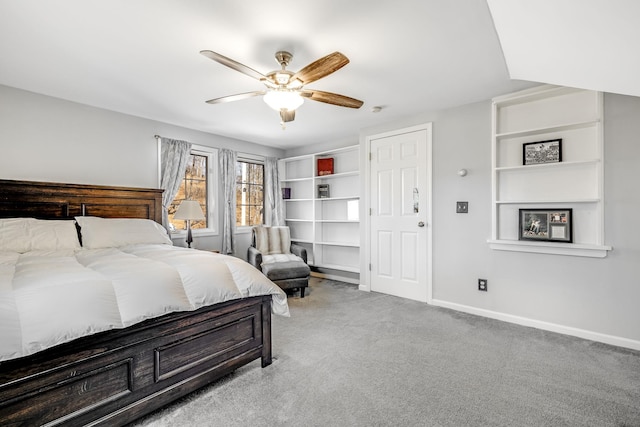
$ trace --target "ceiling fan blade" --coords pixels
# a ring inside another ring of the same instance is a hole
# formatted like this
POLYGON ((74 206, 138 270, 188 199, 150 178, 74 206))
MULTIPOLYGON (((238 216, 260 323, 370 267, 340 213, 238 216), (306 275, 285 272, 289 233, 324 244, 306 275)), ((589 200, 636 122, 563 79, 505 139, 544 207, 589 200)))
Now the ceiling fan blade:
POLYGON ((241 100, 246 99, 257 96, 264 95, 267 91, 256 91, 252 92, 244 93, 207 100, 206 103, 212 104, 216 104, 229 102, 241 100))
POLYGON ((335 105, 345 107, 358 109, 363 105, 363 101, 342 95, 337 94, 323 91, 311 90, 303 90, 300 92, 303 97, 316 101, 335 105))
POLYGON ((280 115, 283 123, 284 122, 289 122, 294 120, 295 118, 295 110, 290 110, 283 109, 281 110, 280 111, 280 115))
POLYGON ((349 63, 349 59, 340 52, 335 52, 313 62, 302 69, 292 76, 290 82, 300 81, 304 85, 308 84, 326 76, 336 71, 349 63))
POLYGON ((261 81, 268 79, 263 74, 253 69, 234 60, 215 52, 208 50, 199 51, 201 54, 215 61, 235 70, 261 81))

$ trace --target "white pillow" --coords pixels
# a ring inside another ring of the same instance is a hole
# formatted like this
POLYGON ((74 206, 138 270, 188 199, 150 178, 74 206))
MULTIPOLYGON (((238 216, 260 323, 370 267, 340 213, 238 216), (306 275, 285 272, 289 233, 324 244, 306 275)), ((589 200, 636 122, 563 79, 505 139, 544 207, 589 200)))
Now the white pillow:
POLYGON ((254 228, 255 232, 255 239, 256 249, 264 255, 277 254, 286 254, 290 253, 290 247, 291 243, 290 236, 290 230, 288 226, 257 226, 254 228))
POLYGON ((286 254, 290 253, 290 244, 291 246, 289 226, 273 226, 268 228, 269 242, 269 249, 268 254, 286 254))
POLYGON ((80 249, 80 244, 78 238, 75 222, 70 220, 40 220, 32 218, 9 218, 5 219, 0 219, 0 251, 23 253, 39 250, 80 249))
POLYGON ((260 225, 254 227, 256 249, 263 254, 267 254, 269 250, 269 244, 268 227, 260 225))
POLYGON ((110 218, 90 217, 75 217, 81 228, 82 246, 90 249, 118 247, 136 244, 165 244, 172 245, 172 242, 163 226, 151 220, 143 219, 110 218))

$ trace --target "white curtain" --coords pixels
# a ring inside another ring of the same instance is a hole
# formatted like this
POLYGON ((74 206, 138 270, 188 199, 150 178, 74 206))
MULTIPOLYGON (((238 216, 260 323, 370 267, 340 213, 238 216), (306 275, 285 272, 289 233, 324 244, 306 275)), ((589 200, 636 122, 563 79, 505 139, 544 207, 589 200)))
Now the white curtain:
POLYGON ((235 250, 236 214, 236 169, 237 152, 227 149, 219 149, 220 174, 222 178, 224 193, 223 231, 221 253, 226 254, 233 254, 235 250))
POLYGON ((164 190, 162 198, 163 211, 162 216, 163 225, 169 230, 168 209, 175 196, 184 177, 186 167, 191 151, 191 143, 185 141, 177 140, 161 137, 161 180, 160 187, 164 190))
POLYGON ((275 226, 285 225, 283 215, 283 205, 278 172, 278 163, 277 158, 271 157, 267 157, 265 160, 265 201, 266 213, 264 220, 266 225, 275 226))

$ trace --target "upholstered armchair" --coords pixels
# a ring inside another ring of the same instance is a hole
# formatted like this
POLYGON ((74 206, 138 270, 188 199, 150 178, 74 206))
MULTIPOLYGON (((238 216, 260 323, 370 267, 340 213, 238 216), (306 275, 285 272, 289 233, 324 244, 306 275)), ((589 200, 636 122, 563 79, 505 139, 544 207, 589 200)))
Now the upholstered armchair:
POLYGON ((291 243, 289 227, 283 226, 257 226, 252 229, 251 245, 248 250, 248 262, 258 269, 282 289, 286 291, 300 289, 300 298, 304 298, 310 275, 310 269, 307 263, 307 252, 304 247, 291 243))

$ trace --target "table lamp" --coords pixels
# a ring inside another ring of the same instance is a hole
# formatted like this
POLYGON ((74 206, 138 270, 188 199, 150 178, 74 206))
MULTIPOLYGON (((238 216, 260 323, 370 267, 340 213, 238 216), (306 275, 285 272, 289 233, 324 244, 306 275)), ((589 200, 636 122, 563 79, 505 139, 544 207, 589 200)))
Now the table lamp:
POLYGON ((187 220, 187 237, 186 241, 190 249, 193 238, 192 240, 191 222, 193 220, 204 220, 205 217, 198 201, 192 200, 183 200, 178 207, 175 213, 173 218, 177 220, 187 220))

